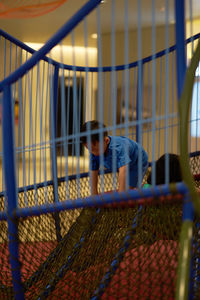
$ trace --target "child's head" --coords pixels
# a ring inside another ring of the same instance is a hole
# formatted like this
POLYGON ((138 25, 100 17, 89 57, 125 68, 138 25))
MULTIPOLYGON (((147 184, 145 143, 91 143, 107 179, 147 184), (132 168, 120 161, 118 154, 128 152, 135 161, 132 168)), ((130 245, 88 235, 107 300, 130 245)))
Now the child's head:
MULTIPOLYGON (((179 156, 175 154, 170 153, 168 154, 169 158, 169 181, 170 183, 174 182, 178 182, 182 181, 181 166, 180 168, 179 156)), ((155 165, 156 173, 156 181, 155 183, 156 185, 165 184, 165 168, 166 154, 164 154, 157 160, 155 165)), ((150 185, 152 182, 152 174, 150 174, 147 179, 147 181, 150 185)))
POLYGON ((81 133, 85 133, 85 135, 80 138, 81 141, 84 145, 90 152, 96 156, 99 156, 101 151, 101 147, 100 143, 101 139, 101 134, 103 137, 103 154, 106 151, 109 141, 108 133, 105 125, 95 120, 91 121, 89 121, 85 123, 81 126, 81 133), (88 132, 91 131, 90 133, 88 132), (92 132, 95 131, 94 133, 92 132))

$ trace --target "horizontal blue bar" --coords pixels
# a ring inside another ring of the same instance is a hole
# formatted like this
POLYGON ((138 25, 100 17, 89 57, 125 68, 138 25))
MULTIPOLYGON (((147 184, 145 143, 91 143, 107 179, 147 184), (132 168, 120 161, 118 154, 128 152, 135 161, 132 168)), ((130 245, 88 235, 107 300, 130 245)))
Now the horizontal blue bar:
MULTIPOLYGON (((18 188, 17 192, 20 193, 27 191, 33 190, 41 188, 51 186, 49 185, 53 185, 53 180, 48 180, 50 181, 46 181, 38 183, 23 187, 18 188)), ((68 176, 68 181, 75 180, 75 179, 79 179, 87 177, 89 177, 89 173, 87 172, 83 172, 85 173, 80 173, 79 175, 75 174, 71 175, 68 176)), ((58 178, 58 183, 65 182, 66 180, 66 176, 65 176, 58 178)), ((112 172, 110 170, 106 170, 105 169, 104 174, 108 174, 112 172)), ((4 197, 5 193, 5 191, 3 191, 0 193, 0 197, 4 197)))
MULTIPOLYGON (((37 189, 45 187, 52 185, 53 185, 53 180, 48 180, 50 181, 47 181, 31 185, 19 188, 18 189, 18 193, 26 192, 31 190, 35 190, 35 188, 37 189)), ((70 181, 78 178, 84 178, 89 176, 89 173, 87 172, 79 174, 79 177, 76 175, 72 175, 68 176, 68 180, 70 181)), ((66 181, 66 177, 60 177, 62 178, 58 178, 58 183, 64 182, 66 181)), ((4 197, 5 193, 5 191, 3 191, 0 193, 0 197, 4 197)), ((104 174, 109 173, 111 172, 105 171, 104 174)))
MULTIPOLYGON (((65 201, 57 203, 51 203, 38 206, 23 208, 17 208, 15 212, 14 211, 14 216, 18 218, 20 217, 37 216, 48 213, 53 213, 61 211, 79 208, 90 207, 96 207, 114 203, 119 203, 130 200, 136 200, 140 199, 153 197, 166 196, 171 194, 171 191, 168 185, 163 185, 161 186, 157 186, 149 188, 142 189, 136 190, 129 190, 125 192, 120 193, 116 192, 87 197, 85 198, 78 198, 74 200, 68 199, 65 201)), ((184 195, 189 192, 187 186, 183 183, 177 183, 176 187, 177 192, 184 195)), ((0 212, 0 220, 6 220, 7 216, 6 212, 0 212)))
MULTIPOLYGON (((18 193, 26 192, 28 191, 45 187, 52 185, 53 185, 53 180, 48 180, 50 181, 41 182, 36 184, 23 187, 19 188, 18 189, 18 193)), ((80 173, 78 177, 77 174, 73 175, 69 175, 68 178, 69 181, 74 180, 80 178, 78 179, 84 178, 89 176, 89 173, 87 172, 83 172, 85 173, 80 173)), ((189 154, 191 155, 188 156, 193 157, 200 156, 200 151, 196 151, 189 154)), ((66 181, 66 177, 64 176, 60 178, 58 178, 58 183, 64 182, 66 181)), ((3 192, 0 192, 0 197, 4 197, 5 193, 5 191, 1 191, 3 192)), ((108 170, 106 170, 105 169, 104 174, 108 174, 112 172, 108 170)), ((151 167, 152 163, 153 162, 149 162, 149 167, 151 167)))
MULTIPOLYGON (((40 59, 41 59, 60 68, 65 68, 63 69, 84 72, 99 72, 99 68, 97 67, 85 67, 62 64, 45 56, 46 55, 43 50, 39 56, 40 51, 45 47, 43 46, 40 50, 36 51, 34 50, 18 40, 14 38, 2 30, 0 28, 0 35, 4 36, 7 39, 14 43, 18 46, 36 56, 36 53, 39 53, 34 59, 30 58, 25 64, 21 66, 14 72, 9 76, 7 78, 0 82, 0 91, 2 91, 3 85, 12 83, 22 76, 35 65, 37 64, 40 59)), ((136 61, 126 65, 122 65, 102 67, 101 70, 103 72, 109 72, 113 71, 113 68, 117 71, 133 68, 137 66, 139 62, 137 61, 136 61)), ((165 55, 166 55, 166 49, 155 54, 142 59, 142 64, 148 63, 149 62, 156 58, 159 58, 165 55)), ((197 34, 185 40, 185 44, 187 44, 199 38, 200 38, 200 34, 197 34)), ((168 53, 172 52, 177 49, 175 44, 168 49, 168 53)))

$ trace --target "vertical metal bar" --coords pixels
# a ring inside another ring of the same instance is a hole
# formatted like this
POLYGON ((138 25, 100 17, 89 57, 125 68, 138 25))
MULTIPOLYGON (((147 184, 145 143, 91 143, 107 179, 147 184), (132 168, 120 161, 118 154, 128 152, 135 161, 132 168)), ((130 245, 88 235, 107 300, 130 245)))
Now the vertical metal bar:
POLYGON ((185 1, 181 0, 175 0, 175 14, 176 22, 175 26, 176 38, 176 48, 177 46, 176 53, 176 58, 177 78, 177 84, 178 98, 179 100, 182 92, 185 77, 186 67, 186 63, 185 42, 185 1))
POLYGON ((12 277, 15 299, 20 300, 24 300, 24 295, 23 288, 21 280, 20 263, 19 258, 19 252, 18 229, 18 224, 17 220, 13 215, 13 214, 17 207, 17 199, 16 182, 15 173, 14 150, 14 141, 12 121, 11 88, 10 86, 5 86, 3 96, 3 112, 2 116, 3 140, 3 152, 4 166, 5 178, 6 190, 8 202, 7 215, 8 213, 8 228, 9 248, 11 269, 12 277))
POLYGON ((165 13, 165 61, 165 93, 164 97, 165 101, 165 115, 165 120, 164 124, 165 124, 164 144, 164 151, 167 155, 165 157, 165 183, 169 185, 169 171, 170 173, 169 166, 169 154, 168 156, 169 150, 169 111, 170 107, 169 102, 169 62, 170 64, 169 57, 169 1, 165 0, 165 8, 166 6, 165 13))
MULTIPOLYGON (((110 93, 112 96, 110 95, 110 100, 113 96, 113 106, 110 112, 112 112, 112 125, 113 129, 112 131, 113 137, 117 135, 116 127, 117 121, 117 87, 116 89, 117 84, 116 67, 115 69, 116 61, 116 54, 115 56, 116 50, 116 10, 115 1, 113 0, 111 2, 111 8, 112 6, 111 13, 111 62, 112 66, 111 75, 111 84, 110 93)), ((117 170, 116 161, 116 156, 115 139, 114 141, 114 145, 112 153, 113 161, 112 159, 113 185, 113 190, 116 190, 117 186, 116 174, 117 170)))
MULTIPOLYGON (((103 111, 105 100, 103 97, 103 92, 105 88, 103 80, 102 58, 102 36, 101 29, 102 31, 101 20, 101 10, 99 5, 96 10, 97 18, 97 28, 98 38, 97 42, 98 54, 98 107, 99 105, 98 110, 99 112, 98 117, 98 121, 100 121, 100 123, 104 123, 104 111, 103 111)), ((100 164, 100 189, 103 194, 104 191, 104 186, 105 188, 104 181, 104 167, 103 169, 104 164, 103 145, 103 128, 100 128, 99 131, 100 152, 100 160, 99 158, 100 164)))
POLYGON ((141 218, 142 210, 142 206, 139 206, 136 214, 133 219, 131 229, 127 231, 120 248, 114 257, 107 271, 101 281, 99 285, 94 292, 93 296, 89 299, 94 300, 99 300, 108 286, 117 270, 119 267, 125 255, 127 250, 131 243, 132 239, 136 233, 137 227, 139 223, 142 219, 141 218))
MULTIPOLYGON (((57 122, 57 109, 58 91, 58 87, 59 69, 57 65, 54 70, 53 87, 53 110, 52 114, 51 114, 53 118, 52 123, 53 121, 52 136, 53 143, 52 146, 52 164, 53 182, 54 202, 58 202, 58 194, 57 165, 57 155, 56 142, 57 122)), ((59 213, 55 213, 54 216, 56 231, 57 240, 60 241, 62 238, 61 233, 60 222, 59 213)))
POLYGON ((141 61, 138 62, 137 77, 137 92, 136 109, 136 119, 137 123, 136 128, 136 142, 139 143, 140 143, 140 128, 141 124, 138 122, 140 121, 142 117, 141 115, 142 97, 143 78, 143 65, 141 61))
POLYGON ((152 146, 151 153, 152 164, 151 168, 152 172, 151 182, 153 186, 156 184, 156 170, 155 166, 156 154, 156 143, 160 144, 160 140, 157 141, 156 126, 156 115, 157 117, 156 108, 157 97, 156 92, 156 85, 157 77, 156 72, 157 64, 155 55, 156 51, 156 5, 155 0, 152 0, 152 62, 151 67, 152 65, 152 72, 151 70, 152 76, 152 81, 151 79, 152 89, 151 95, 152 99, 151 103, 152 115, 152 120, 151 125, 152 123, 152 130, 151 128, 152 134, 152 139, 151 137, 152 142, 152 146))

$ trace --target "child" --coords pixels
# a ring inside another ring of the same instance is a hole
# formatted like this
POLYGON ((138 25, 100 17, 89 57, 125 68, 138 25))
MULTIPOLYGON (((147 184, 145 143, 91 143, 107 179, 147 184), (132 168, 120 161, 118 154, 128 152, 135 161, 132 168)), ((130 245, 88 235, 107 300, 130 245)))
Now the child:
POLYGON ((92 177, 91 180, 91 189, 92 195, 98 194, 97 186, 98 180, 98 175, 101 159, 100 157, 102 153, 103 163, 105 168, 111 171, 114 169, 119 172, 119 187, 118 191, 121 192, 126 190, 126 186, 127 176, 129 181, 127 186, 130 188, 135 188, 141 185, 138 178, 138 164, 139 150, 141 154, 142 172, 142 179, 147 171, 148 165, 148 156, 144 149, 139 144, 132 140, 126 137, 120 136, 109 136, 106 129, 105 125, 97 121, 94 120, 84 123, 81 129, 81 132, 86 134, 80 138, 85 147, 89 150, 90 154, 90 165, 92 177), (102 141, 103 146, 100 143, 102 135, 102 141), (95 133, 91 132, 95 130, 95 133))
MULTIPOLYGON (((179 156, 175 154, 171 153, 168 154, 169 159, 169 183, 181 182, 182 180, 181 168, 179 160, 179 156)), ((165 166, 166 156, 167 154, 164 154, 156 161, 155 166, 155 183, 156 185, 165 184, 165 166)), ((148 184, 152 184, 152 174, 150 173, 147 179, 148 184)))

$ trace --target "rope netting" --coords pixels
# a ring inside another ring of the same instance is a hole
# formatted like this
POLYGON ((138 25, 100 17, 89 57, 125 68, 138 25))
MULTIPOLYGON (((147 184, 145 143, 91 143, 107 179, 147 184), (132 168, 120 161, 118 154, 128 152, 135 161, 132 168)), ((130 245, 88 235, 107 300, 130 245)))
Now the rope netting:
POLYGON ((23 0, 18 1, 14 0, 1 0, 0 3, 0 18, 5 18, 3 19, 10 18, 30 18, 40 16, 50 12, 54 10, 68 0, 29 0, 21 1, 23 0))
MULTIPOLYGON (((26 299, 88 299, 101 296, 105 299, 118 299, 149 299, 173 299, 178 250, 178 241, 181 223, 181 203, 177 204, 176 198, 174 194, 170 204, 160 205, 158 200, 157 205, 145 206, 141 207, 137 205, 133 208, 116 208, 84 209, 80 212, 72 211, 60 213, 62 240, 57 243, 55 226, 53 215, 50 214, 19 220, 19 246, 22 277, 26 299)), ((1 298, 12 299, 13 295, 12 288, 12 279, 8 259, 8 244, 4 242, 1 246, 1 258, 4 265, 4 269, 1 274, 1 298)), ((5 224, 1 234, 7 231, 5 224)))
MULTIPOLYGON (((151 202, 144 201, 141 206, 136 199, 133 207, 119 208, 89 208, 66 210, 59 213, 61 240, 58 242, 55 219, 55 213, 42 214, 38 216, 31 216, 18 219, 19 245, 19 255, 23 285, 26 299, 170 299, 174 299, 179 246, 179 238, 182 222, 182 197, 174 191, 170 196, 162 196, 162 200, 158 197, 154 197, 151 202)), ((1 220, 0 241, 0 257, 2 268, 0 276, 0 299, 14 299, 13 286, 9 258, 7 222, 1 220)), ((53 193, 53 185, 41 187, 36 190, 23 191, 19 192, 19 202, 21 207, 25 207, 25 198, 30 206, 35 206, 36 202, 42 204, 45 196, 51 204, 54 200, 53 193)), ((193 270, 193 281, 194 299, 199 299, 200 295, 199 286, 199 240, 198 219, 194 221, 193 250, 193 258, 195 262, 193 270)), ((68 184, 64 181, 59 183, 59 201, 65 201, 67 195, 72 200, 77 198, 77 180, 73 178, 68 184)), ((83 198, 89 194, 89 177, 79 178, 79 189, 83 198)), ((112 174, 105 174, 105 191, 111 189, 113 182, 112 174)), ((199 160, 191 158, 191 167, 194 171, 199 160)))

